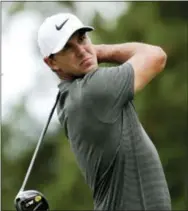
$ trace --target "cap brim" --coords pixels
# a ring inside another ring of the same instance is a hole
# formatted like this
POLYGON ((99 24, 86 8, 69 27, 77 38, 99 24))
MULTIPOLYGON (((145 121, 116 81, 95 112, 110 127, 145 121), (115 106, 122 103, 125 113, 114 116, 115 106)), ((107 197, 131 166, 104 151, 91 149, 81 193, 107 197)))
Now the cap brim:
POLYGON ((70 32, 72 33, 67 34, 67 36, 62 38, 62 39, 58 44, 58 46, 52 51, 52 55, 53 54, 57 53, 62 50, 67 42, 74 33, 79 30, 92 31, 94 30, 94 28, 90 26, 83 26, 85 27, 80 27, 75 29, 72 31, 70 32))

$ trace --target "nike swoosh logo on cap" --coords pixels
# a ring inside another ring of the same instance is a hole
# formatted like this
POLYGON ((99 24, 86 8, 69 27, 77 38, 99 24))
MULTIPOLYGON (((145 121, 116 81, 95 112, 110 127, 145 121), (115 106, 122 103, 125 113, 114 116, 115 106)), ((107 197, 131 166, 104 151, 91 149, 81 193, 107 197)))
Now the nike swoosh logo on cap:
POLYGON ((69 19, 68 17, 62 24, 58 26, 56 24, 55 26, 57 30, 61 30, 61 29, 69 19))

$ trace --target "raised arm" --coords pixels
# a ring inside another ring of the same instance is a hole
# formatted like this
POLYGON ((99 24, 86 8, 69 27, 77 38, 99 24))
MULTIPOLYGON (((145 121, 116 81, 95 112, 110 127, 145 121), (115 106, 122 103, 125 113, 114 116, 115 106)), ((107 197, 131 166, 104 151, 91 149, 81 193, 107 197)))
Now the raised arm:
POLYGON ((133 42, 135 43, 116 44, 112 45, 95 45, 96 53, 97 51, 97 56, 99 63, 106 62, 117 63, 121 64, 127 62, 131 64, 134 70, 134 91, 135 93, 140 90, 144 88, 156 75, 164 69, 166 62, 167 56, 165 52, 160 47, 142 43, 137 43, 133 42))

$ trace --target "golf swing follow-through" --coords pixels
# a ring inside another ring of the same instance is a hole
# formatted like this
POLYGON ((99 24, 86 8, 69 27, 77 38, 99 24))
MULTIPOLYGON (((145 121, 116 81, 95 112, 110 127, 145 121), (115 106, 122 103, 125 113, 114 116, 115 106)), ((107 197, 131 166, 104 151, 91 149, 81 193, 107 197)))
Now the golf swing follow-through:
MULTIPOLYGON (((143 43, 133 42, 114 44, 93 44, 87 33, 95 29, 90 26, 85 26, 75 15, 68 13, 59 13, 46 18, 40 27, 38 33, 38 43, 43 60, 60 79, 58 100, 57 105, 57 113, 60 124, 62 125, 78 164, 86 182, 93 193, 94 210, 122 210, 126 211, 131 210, 171 210, 171 200, 167 183, 159 155, 156 148, 147 134, 139 119, 134 106, 134 97, 136 93, 140 91, 157 75, 165 68, 167 56, 161 47, 143 43), (110 67, 99 67, 99 63, 111 63, 118 64, 110 67)), ((28 173, 21 189, 16 198, 15 203, 18 211, 39 210, 43 211, 48 209, 48 202, 41 193, 23 190, 32 166, 28 171, 28 173)), ((38 149, 38 147, 35 152, 35 157, 38 149)))
POLYGON ((49 115, 47 122, 44 127, 36 147, 32 158, 30 164, 23 182, 21 187, 14 201, 15 206, 17 211, 48 211, 49 209, 48 201, 47 200, 44 196, 43 194, 38 191, 34 190, 24 190, 27 183, 30 175, 37 155, 39 151, 40 146, 43 140, 47 130, 57 104, 58 100, 59 100, 60 92, 57 95, 57 97, 54 105, 49 115))

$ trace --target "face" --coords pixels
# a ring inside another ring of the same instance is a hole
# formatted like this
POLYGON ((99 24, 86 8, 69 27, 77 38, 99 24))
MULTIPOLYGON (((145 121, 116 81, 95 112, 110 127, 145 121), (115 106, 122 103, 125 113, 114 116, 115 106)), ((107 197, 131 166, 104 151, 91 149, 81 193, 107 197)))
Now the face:
POLYGON ((48 65, 59 75, 77 76, 84 75, 89 72, 95 70, 99 67, 98 66, 97 58, 95 50, 88 36, 87 36, 85 31, 77 31, 68 41, 63 49, 59 52, 55 54, 50 58, 50 62, 48 62, 48 65))

